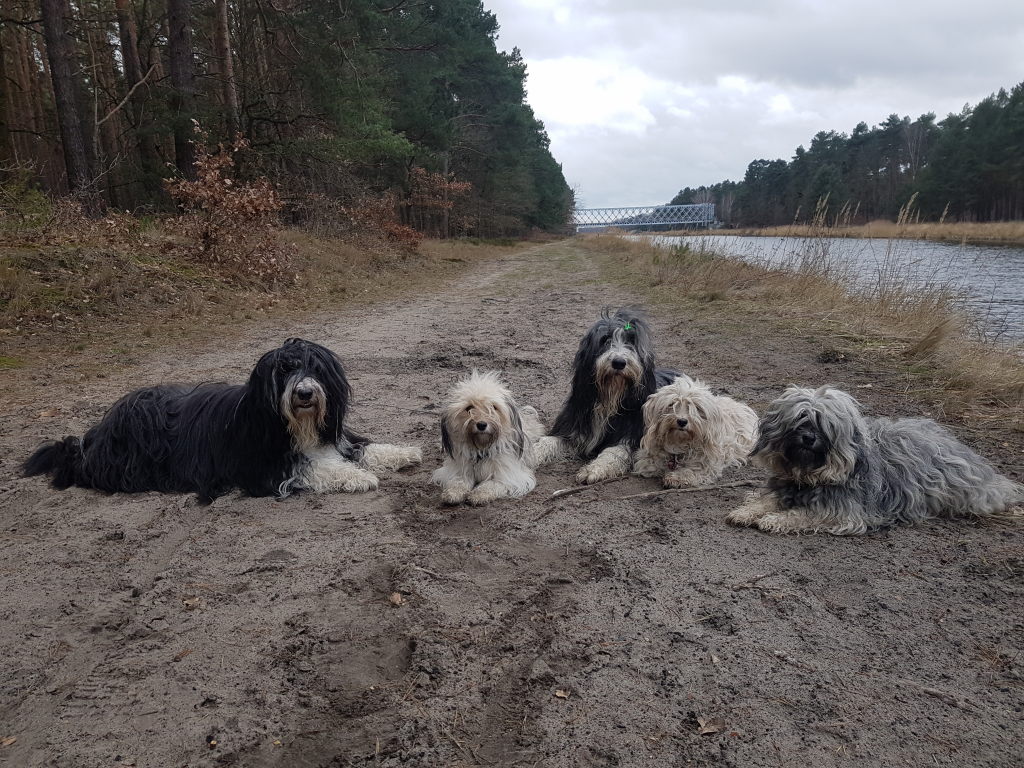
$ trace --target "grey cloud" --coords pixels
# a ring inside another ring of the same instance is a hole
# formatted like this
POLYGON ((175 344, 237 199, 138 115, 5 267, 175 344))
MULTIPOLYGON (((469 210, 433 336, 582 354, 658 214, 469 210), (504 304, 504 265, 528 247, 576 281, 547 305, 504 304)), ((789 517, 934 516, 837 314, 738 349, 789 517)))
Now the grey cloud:
MULTIPOLYGON (((569 24, 556 23, 551 4, 536 0, 492 0, 487 3, 502 25, 499 43, 503 48, 520 47, 528 64, 574 57, 624 69, 639 70, 665 91, 647 88, 641 106, 656 118, 642 133, 606 119, 604 124, 583 125, 566 115, 561 94, 596 86, 586 67, 574 68, 574 82, 527 82, 529 92, 556 94, 538 114, 550 130, 553 151, 585 203, 593 205, 665 202, 682 186, 740 178, 751 159, 790 157, 797 144, 807 144, 818 130, 850 131, 858 121, 877 123, 891 113, 916 115, 933 110, 941 117, 1024 79, 1024 1, 977 0, 969 5, 908 0, 863 0, 857 4, 806 0, 736 0, 631 0, 569 0, 557 6, 569 10, 569 24), (751 94, 720 86, 720 77, 739 76, 751 84, 751 94), (794 111, 774 115, 769 107, 773 97, 787 97, 794 111), (692 102, 674 86, 692 90, 692 102)), ((536 70, 558 71, 547 65, 536 70)))
POLYGON ((968 80, 990 79, 998 72, 1024 73, 1024 3, 986 0, 969 5, 901 0, 866 0, 860 3, 808 2, 677 2, 654 0, 635 2, 571 2, 560 4, 571 11, 571 24, 553 24, 549 13, 507 0, 490 3, 503 26, 502 45, 518 45, 529 58, 555 58, 565 55, 619 55, 655 74, 683 82, 710 82, 720 74, 736 74, 764 81, 818 87, 823 85, 844 86, 869 77, 905 77, 931 82, 944 77, 968 80))

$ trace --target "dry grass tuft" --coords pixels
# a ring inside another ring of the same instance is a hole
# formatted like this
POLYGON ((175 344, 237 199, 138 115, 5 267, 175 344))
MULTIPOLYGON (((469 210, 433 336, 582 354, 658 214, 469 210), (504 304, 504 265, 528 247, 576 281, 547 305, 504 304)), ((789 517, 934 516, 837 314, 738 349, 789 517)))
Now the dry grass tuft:
POLYGON ((827 242, 814 241, 811 248, 783 262, 764 263, 726 257, 698 247, 661 247, 644 238, 629 239, 613 234, 583 236, 579 241, 589 250, 629 266, 629 273, 644 275, 652 285, 666 289, 674 299, 703 302, 728 301, 730 313, 748 313, 760 321, 788 322, 796 319, 803 327, 816 327, 847 343, 860 345, 899 364, 936 394, 939 401, 949 410, 962 412, 976 406, 1013 409, 1012 419, 1019 423, 1024 415, 1024 348, 983 340, 975 322, 958 310, 957 292, 942 284, 912 288, 908 273, 892 259, 885 259, 872 284, 854 279, 854 267, 828 251, 827 242))
POLYGON ((958 329, 957 322, 951 317, 946 317, 941 320, 918 341, 909 346, 903 354, 909 358, 922 358, 930 356, 954 335, 958 329))

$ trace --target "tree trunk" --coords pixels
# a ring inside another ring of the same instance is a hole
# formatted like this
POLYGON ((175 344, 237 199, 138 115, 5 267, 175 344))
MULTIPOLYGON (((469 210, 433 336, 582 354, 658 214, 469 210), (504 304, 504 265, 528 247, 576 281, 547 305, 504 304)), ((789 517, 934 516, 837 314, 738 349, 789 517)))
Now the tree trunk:
POLYGON ((3 38, 6 31, 5 26, 0 21, 0 178, 6 173, 6 169, 14 155, 8 121, 9 110, 9 88, 5 61, 6 49, 3 38))
POLYGON ((216 14, 214 44, 215 48, 214 55, 220 62, 220 72, 225 113, 225 122, 229 139, 234 137, 239 128, 240 115, 239 102, 235 82, 235 77, 229 23, 229 5, 228 0, 216 0, 216 14))
POLYGON ((142 170, 142 182, 145 189, 151 196, 159 192, 160 163, 158 154, 152 134, 148 131, 148 122, 145 118, 146 86, 136 88, 142 79, 143 73, 139 52, 137 26, 129 0, 115 0, 117 19, 126 86, 131 95, 129 102, 129 113, 136 139, 142 170))
POLYGON ((194 130, 191 121, 193 112, 194 90, 194 74, 190 0, 168 0, 169 63, 171 84, 173 89, 171 104, 174 115, 175 164, 184 178, 193 179, 195 174, 194 130))
POLYGON ((78 112, 80 101, 72 69, 75 49, 73 40, 66 30, 65 19, 70 13, 68 0, 41 0, 42 17, 50 72, 53 85, 55 104, 62 143, 69 189, 72 194, 80 196, 86 212, 93 216, 100 212, 100 200, 93 189, 84 135, 78 112))
POLYGON ((450 154, 448 149, 444 149, 443 158, 442 172, 443 180, 443 193, 439 238, 446 239, 450 237, 450 217, 449 194, 449 168, 450 154))

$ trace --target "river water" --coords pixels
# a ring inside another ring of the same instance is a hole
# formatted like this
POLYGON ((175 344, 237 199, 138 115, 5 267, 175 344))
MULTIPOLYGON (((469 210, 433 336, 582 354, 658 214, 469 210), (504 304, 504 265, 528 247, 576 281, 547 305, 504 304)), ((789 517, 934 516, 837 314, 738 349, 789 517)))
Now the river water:
POLYGON ((847 269, 868 289, 897 281, 924 288, 942 286, 956 292, 966 311, 979 320, 979 329, 985 336, 1015 342, 1024 341, 1024 246, 975 246, 915 240, 852 238, 758 237, 718 235, 683 236, 651 236, 656 242, 667 246, 680 244, 776 267, 799 268, 801 264, 829 262, 831 269, 847 269))

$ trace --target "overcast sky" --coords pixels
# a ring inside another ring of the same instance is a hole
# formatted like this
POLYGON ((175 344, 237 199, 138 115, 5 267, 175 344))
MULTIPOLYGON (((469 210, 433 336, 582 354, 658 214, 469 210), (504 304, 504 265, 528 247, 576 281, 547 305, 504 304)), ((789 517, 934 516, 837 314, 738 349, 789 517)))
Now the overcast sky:
POLYGON ((742 177, 749 162, 757 158, 790 158, 798 144, 807 145, 818 130, 850 131, 861 120, 874 126, 893 112, 914 117, 932 110, 941 118, 996 91, 1024 80, 1024 0, 857 0, 483 0, 500 21, 499 48, 520 47, 528 66, 528 100, 552 137, 552 151, 585 207, 666 203, 680 188, 742 177))

